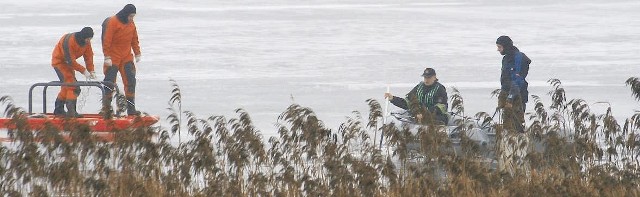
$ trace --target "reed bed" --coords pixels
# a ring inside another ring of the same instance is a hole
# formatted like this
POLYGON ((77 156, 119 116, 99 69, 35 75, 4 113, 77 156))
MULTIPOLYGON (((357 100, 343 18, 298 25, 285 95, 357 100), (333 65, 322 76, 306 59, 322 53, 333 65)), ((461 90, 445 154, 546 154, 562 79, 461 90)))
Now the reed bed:
MULTIPOLYGON (((560 80, 551 79, 550 105, 545 105, 539 96, 533 96, 533 113, 527 114, 528 122, 526 134, 503 129, 503 123, 483 111, 472 116, 496 130, 496 147, 485 151, 465 134, 472 128, 463 118, 455 129, 461 133, 458 150, 441 127, 429 124, 412 133, 408 127, 391 124, 382 124, 383 113, 378 101, 369 98, 366 102, 370 109, 367 116, 355 111, 337 128, 327 128, 311 109, 292 103, 278 118, 276 128, 278 135, 265 140, 254 125, 248 112, 237 108, 235 117, 216 116, 200 117, 190 111, 183 111, 180 88, 174 80, 168 109, 172 112, 167 118, 170 128, 153 127, 114 131, 116 137, 114 142, 104 142, 96 138, 86 125, 65 125, 65 133, 52 126, 33 131, 25 122, 24 110, 14 104, 9 96, 0 97, 5 113, 17 127, 11 131, 16 142, 0 145, 0 193, 4 196, 640 196, 640 136, 640 112, 621 122, 612 116, 611 107, 603 114, 593 114, 587 102, 581 99, 568 99, 560 80), (486 159, 486 151, 492 152, 495 157, 486 159), (385 135, 380 146, 380 132, 385 135)), ((464 99, 455 89, 451 99, 452 111, 464 117, 464 99)), ((640 100, 640 82, 638 78, 629 78, 626 82, 635 98, 640 100)))

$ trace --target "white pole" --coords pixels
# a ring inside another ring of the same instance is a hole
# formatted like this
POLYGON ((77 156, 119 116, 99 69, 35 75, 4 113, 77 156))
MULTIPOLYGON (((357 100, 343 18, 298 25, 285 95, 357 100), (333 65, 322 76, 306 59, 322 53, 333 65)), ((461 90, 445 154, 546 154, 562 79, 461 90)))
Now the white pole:
MULTIPOLYGON (((390 102, 388 98, 385 98, 386 102, 385 101, 385 106, 382 118, 383 118, 383 128, 386 124, 386 122, 388 111, 388 107, 390 102)), ((382 143, 384 134, 384 129, 381 133, 381 137, 379 147, 380 148, 382 147, 382 143)), ((390 93, 390 88, 388 84, 387 87, 386 93, 390 93)))
MULTIPOLYGON (((383 123, 386 124, 386 119, 387 113, 388 115, 388 108, 390 101, 389 99, 384 99, 386 100, 385 105, 385 107, 383 117, 385 117, 383 120, 383 123)), ((390 93, 390 88, 388 84, 387 87, 386 93, 390 93)))

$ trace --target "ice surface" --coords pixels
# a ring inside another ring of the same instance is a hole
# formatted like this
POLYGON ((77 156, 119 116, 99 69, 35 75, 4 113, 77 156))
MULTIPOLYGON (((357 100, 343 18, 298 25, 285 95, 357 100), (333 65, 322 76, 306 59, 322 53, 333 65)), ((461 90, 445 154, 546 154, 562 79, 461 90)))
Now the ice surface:
MULTIPOLYGON (((274 135, 277 115, 293 102, 312 108, 329 127, 334 128, 355 110, 366 113, 368 109, 365 100, 371 98, 381 100, 387 84, 395 95, 405 94, 421 79, 420 74, 425 66, 436 68, 440 81, 449 88, 455 85, 465 99, 467 113, 474 114, 479 111, 493 112, 497 101, 489 93, 499 87, 500 63, 501 56, 496 52, 495 39, 502 34, 511 36, 517 46, 533 60, 528 79, 531 83, 530 93, 545 97, 550 88, 545 82, 552 77, 564 81, 568 98, 582 98, 591 103, 603 101, 610 103, 618 119, 629 117, 638 106, 624 80, 639 74, 640 40, 640 1, 518 1, 507 4, 495 0, 465 1, 441 1, 430 3, 419 1, 225 1, 195 0, 144 0, 134 2, 138 9, 136 19, 144 60, 138 64, 137 102, 141 110, 166 118, 171 88, 169 78, 177 81, 183 93, 183 109, 191 111, 204 118, 213 115, 234 116, 234 108, 245 108, 265 136, 274 135)), ((27 91, 32 83, 57 80, 50 63, 53 46, 64 33, 78 31, 85 26, 92 26, 96 32, 93 43, 97 65, 103 61, 100 43, 100 25, 104 18, 113 15, 129 1, 78 1, 28 0, 0 2, 0 79, 0 95, 11 95, 18 105, 27 107, 27 91)), ((87 102, 83 112, 95 112, 97 108, 98 90, 85 91, 87 102)), ((58 90, 52 87, 47 96, 52 101, 58 90)), ((97 73, 102 77, 102 66, 97 66, 97 73)))

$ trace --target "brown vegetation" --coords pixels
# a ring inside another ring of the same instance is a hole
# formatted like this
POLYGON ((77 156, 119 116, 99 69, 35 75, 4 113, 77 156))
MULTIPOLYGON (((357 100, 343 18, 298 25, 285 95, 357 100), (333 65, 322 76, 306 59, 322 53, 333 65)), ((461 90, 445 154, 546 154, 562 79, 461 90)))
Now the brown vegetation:
MULTIPOLYGON (((550 94, 552 102, 547 109, 538 96, 534 96, 534 113, 528 114, 529 123, 526 135, 504 130, 499 122, 495 123, 487 113, 479 113, 474 117, 492 125, 498 134, 494 162, 487 162, 477 144, 463 134, 470 129, 462 120, 457 128, 462 134, 459 149, 455 149, 449 137, 437 126, 424 126, 414 135, 406 128, 391 124, 382 125, 381 105, 375 100, 367 100, 370 110, 366 123, 357 111, 337 129, 326 128, 311 109, 293 104, 280 115, 277 127, 278 136, 270 138, 265 142, 246 111, 240 109, 236 110, 238 117, 230 118, 219 116, 200 118, 188 111, 182 111, 179 88, 175 81, 170 102, 169 130, 155 127, 118 131, 114 142, 107 143, 96 140, 86 126, 70 125, 68 130, 71 140, 64 140, 60 133, 52 127, 32 132, 20 117, 24 111, 14 105, 9 97, 0 97, 0 102, 6 106, 4 113, 20 126, 12 132, 17 142, 0 146, 0 194, 7 196, 287 196, 639 196, 640 172, 639 113, 619 124, 609 109, 605 114, 595 114, 589 111, 589 105, 582 99, 567 100, 563 87, 559 80, 549 80, 553 88, 550 94), (384 148, 380 149, 373 134, 384 132, 384 148), (408 148, 412 143, 420 144, 418 148, 408 148), (170 141, 180 136, 179 143, 170 141), (179 134, 184 127, 186 133, 179 134)), ((456 90, 452 98, 452 109, 457 113, 464 113, 462 98, 456 90)), ((627 82, 636 98, 640 99, 640 83, 637 78, 630 78, 627 82)))

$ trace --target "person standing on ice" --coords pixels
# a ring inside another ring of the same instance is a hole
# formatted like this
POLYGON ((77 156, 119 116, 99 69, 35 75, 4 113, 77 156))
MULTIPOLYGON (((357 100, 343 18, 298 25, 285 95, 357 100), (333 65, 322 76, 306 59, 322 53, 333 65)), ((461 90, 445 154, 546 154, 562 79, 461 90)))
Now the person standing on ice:
POLYGON ((424 117, 432 117, 436 120, 438 124, 447 124, 449 119, 448 108, 448 98, 446 88, 438 82, 434 68, 426 68, 423 72, 423 81, 417 85, 407 94, 405 98, 394 96, 390 93, 385 93, 383 96, 396 106, 409 111, 410 113, 415 115, 419 123, 423 123, 424 117))
POLYGON ((497 50, 502 56, 503 54, 500 80, 501 84, 501 90, 498 99, 498 108, 504 109, 503 122, 505 129, 514 129, 519 132, 524 132, 524 112, 526 109, 526 104, 528 101, 528 83, 526 79, 531 61, 524 53, 520 52, 518 48, 513 45, 513 41, 507 36, 500 36, 496 41, 497 50))
MULTIPOLYGON (((94 34, 92 27, 85 27, 80 31, 63 35, 55 47, 52 54, 52 65, 60 81, 66 83, 76 83, 76 79, 74 70, 79 72, 89 79, 95 79, 95 76, 93 60, 93 53, 90 41, 94 34), (76 59, 82 56, 83 57, 86 68, 78 63, 76 59)), ((77 98, 80 93, 81 89, 75 86, 62 86, 54 104, 54 115, 72 117, 82 117, 77 112, 76 108, 77 98), (64 107, 65 105, 68 111, 65 112, 64 107)))
MULTIPOLYGON (((128 4, 115 15, 107 18, 102 24, 102 44, 104 56, 104 72, 105 76, 104 81, 115 83, 118 71, 120 73, 123 83, 125 95, 127 102, 127 115, 140 115, 140 112, 136 110, 135 101, 136 73, 135 63, 138 63, 141 59, 141 54, 136 26, 133 20, 136 14, 136 7, 132 4, 128 4)), ((114 87, 107 88, 105 99, 103 97, 103 106, 102 111, 103 115, 107 114, 112 112, 111 103, 113 95, 113 91, 114 87)))

